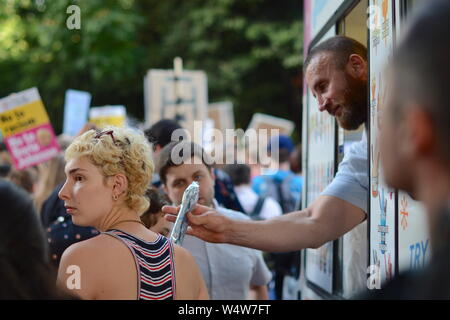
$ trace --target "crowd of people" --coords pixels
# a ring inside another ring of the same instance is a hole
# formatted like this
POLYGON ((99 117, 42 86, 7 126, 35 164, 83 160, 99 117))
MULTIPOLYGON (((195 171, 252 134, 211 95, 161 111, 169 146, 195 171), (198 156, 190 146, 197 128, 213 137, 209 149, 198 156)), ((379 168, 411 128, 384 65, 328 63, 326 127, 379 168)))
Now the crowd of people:
MULTIPOLYGON (((208 156, 202 147, 192 142, 170 140, 175 130, 185 130, 174 120, 164 118, 142 132, 138 130, 114 127, 100 129, 89 123, 67 144, 67 137, 60 137, 63 153, 51 160, 23 170, 14 170, 5 147, 2 154, 3 183, 14 191, 20 187, 24 203, 30 204, 30 214, 34 214, 33 227, 45 240, 40 257, 45 264, 48 278, 55 280, 57 293, 68 298, 95 299, 215 299, 220 300, 269 299, 269 285, 273 275, 282 276, 273 268, 269 269, 272 258, 258 250, 227 244, 214 244, 186 235, 181 248, 168 240, 172 224, 164 218, 163 206, 180 204, 185 188, 194 180, 200 184, 199 203, 216 208, 230 217, 241 219, 263 219, 282 214, 282 204, 272 198, 269 191, 256 194, 251 187, 250 165, 229 164, 224 171, 211 165, 211 159, 198 164, 175 165, 171 160, 171 153, 174 147, 188 146, 193 153, 185 156, 202 160, 208 156), (67 291, 67 284, 71 277, 70 266, 77 266, 83 273, 78 285, 67 291), (233 176, 236 169, 248 172, 247 190, 240 188, 233 176), (246 194, 250 190, 253 197, 249 202, 246 194)), ((289 189, 293 176, 297 190, 291 192, 297 206, 302 183, 301 176, 289 171, 289 165, 283 169, 291 178, 287 181, 289 189)), ((289 137, 279 136, 273 138, 290 144, 286 154, 293 152, 293 145, 289 137)), ((5 292, 2 298, 21 298, 5 292)))
MULTIPOLYGON (((343 235, 367 219, 369 186, 367 152, 367 133, 347 151, 333 181, 309 207, 302 209, 301 198, 303 183, 299 151, 288 136, 274 136, 268 146, 269 152, 276 141, 278 170, 264 175, 253 176, 250 165, 233 163, 217 168, 202 147, 190 141, 172 139, 173 132, 184 129, 174 120, 163 119, 144 131, 118 127, 96 128, 89 124, 69 143, 61 140, 63 154, 45 163, 19 171, 12 166, 4 144, 0 145, 0 284, 0 299, 138 299, 147 300, 170 299, 268 299, 273 286, 275 299, 283 299, 283 278, 299 273, 298 250, 318 247, 343 235), (185 189, 194 181, 199 183, 199 200, 193 211, 187 214, 190 227, 181 247, 168 238, 185 189), (174 161, 174 152, 182 161, 174 161)), ((425 7, 411 22, 395 50, 390 66, 390 83, 387 102, 383 109, 381 136, 381 158, 387 183, 392 187, 407 191, 426 206, 434 257, 423 273, 398 276, 382 290, 359 296, 365 299, 406 298, 450 298, 450 278, 445 274, 450 266, 448 255, 450 227, 450 113, 447 105, 447 76, 450 72, 450 45, 444 40, 450 32, 450 2, 437 0, 425 7)), ((320 111, 326 111, 335 117, 342 128, 353 131, 368 121, 367 109, 368 56, 366 48, 355 40, 337 35, 311 49, 304 65, 306 83, 318 102, 320 111)))

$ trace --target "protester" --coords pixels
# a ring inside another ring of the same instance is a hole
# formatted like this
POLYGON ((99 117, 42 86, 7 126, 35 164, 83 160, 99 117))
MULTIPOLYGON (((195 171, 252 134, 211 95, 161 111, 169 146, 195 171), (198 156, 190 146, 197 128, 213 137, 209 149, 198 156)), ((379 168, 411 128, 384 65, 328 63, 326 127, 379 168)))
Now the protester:
POLYGON ((273 197, 267 196, 258 196, 251 187, 251 171, 250 166, 243 164, 227 164, 223 169, 230 177, 234 186, 237 196, 245 211, 249 216, 251 218, 257 220, 262 220, 281 215, 282 214, 282 210, 280 206, 273 197))
POLYGON ((207 299, 208 295, 198 267, 192 257, 185 249, 173 244, 166 238, 147 229, 140 219, 140 215, 148 208, 149 203, 145 196, 145 192, 150 182, 153 169, 149 145, 144 136, 132 130, 115 127, 110 127, 101 132, 90 130, 75 139, 66 151, 65 156, 67 163, 65 168, 67 179, 58 196, 64 200, 67 211, 72 217, 74 224, 82 226, 92 226, 103 233, 88 240, 76 243, 69 247, 62 256, 58 274, 58 283, 65 288, 67 279, 71 274, 66 272, 72 266, 76 266, 82 271, 79 286, 66 287, 84 299, 207 299))
POLYGON ((150 204, 149 208, 141 215, 141 219, 147 228, 166 237, 168 237, 172 228, 172 224, 165 219, 164 218, 164 214, 161 210, 164 205, 170 204, 170 201, 165 194, 156 188, 152 187, 154 188, 149 188, 146 192, 146 196, 149 200, 150 204))
MULTIPOLYGON (((271 138, 268 147, 269 154, 276 167, 276 170, 253 178, 252 185, 253 189, 259 196, 274 198, 280 205, 283 213, 288 213, 300 209, 303 183, 303 179, 292 172, 290 166, 290 158, 294 150, 294 144, 288 136, 280 135, 271 138)), ((283 299, 283 288, 284 278, 287 276, 297 275, 299 271, 300 257, 298 250, 293 252, 277 253, 272 253, 272 258, 274 262, 275 276, 275 291, 277 299, 283 299)))
POLYGON ((40 212, 42 208, 44 201, 48 198, 55 188, 65 180, 64 169, 65 163, 63 154, 59 154, 51 159, 38 165, 39 176, 37 180, 35 193, 34 194, 35 205, 38 212, 40 212))
POLYGON ((56 274, 49 264, 46 239, 38 221, 32 200, 25 192, 6 180, 0 178, 0 212, 0 300, 7 299, 63 299, 74 298, 65 294, 56 287, 56 274))
MULTIPOLYGON (((163 147, 173 141, 179 141, 187 138, 188 136, 187 132, 176 121, 168 119, 162 119, 154 124, 149 128, 144 131, 147 138, 153 147, 153 155, 155 162, 163 147)), ((215 190, 215 198, 222 207, 241 212, 244 211, 238 199, 234 190, 234 187, 229 176, 221 170, 214 168, 215 182, 214 186, 215 190)), ((161 187, 161 182, 158 174, 155 174, 152 180, 153 187, 161 187)))
POLYGON ((291 171, 300 177, 302 177, 302 148, 301 144, 297 144, 294 150, 291 154, 289 159, 291 171))
POLYGON ((275 171, 255 177, 252 182, 252 186, 255 192, 261 196, 270 196, 277 200, 282 209, 283 213, 291 212, 300 208, 300 202, 303 183, 303 180, 292 172, 290 166, 290 157, 294 149, 294 145, 291 139, 286 136, 281 135, 272 137, 268 146, 268 150, 271 157, 277 168, 275 171), (275 145, 278 150, 272 150, 272 145, 275 145))
POLYGON ((22 188, 27 191, 30 196, 33 196, 36 188, 36 184, 38 180, 38 170, 34 167, 30 167, 25 169, 19 170, 15 168, 12 168, 7 175, 7 179, 16 185, 22 188))
MULTIPOLYGON (((223 169, 231 178, 234 185, 236 193, 240 202, 243 206, 245 211, 252 220, 263 220, 282 215, 282 209, 276 200, 269 195, 259 195, 251 188, 251 167, 245 164, 228 164, 223 169)), ((273 272, 275 276, 272 280, 273 284, 272 283, 268 286, 273 288, 278 289, 276 281, 277 277, 276 267, 277 265, 274 254, 265 252, 263 255, 264 259, 272 272, 273 272)), ((276 289, 274 293, 276 299, 281 299, 281 292, 278 296, 276 289)))
MULTIPOLYGON (((248 298, 250 289, 255 291, 257 300, 268 299, 267 285, 271 279, 271 275, 263 259, 260 251, 226 244, 211 244, 194 237, 185 236, 182 246, 191 252, 195 258, 203 274, 211 299, 218 300, 243 300, 248 298)), ((184 191, 194 181, 199 182, 199 198, 198 203, 214 208, 226 216, 241 220, 249 219, 245 214, 220 207, 214 197, 214 172, 211 166, 212 161, 201 147, 192 142, 183 141, 179 142, 173 142, 164 147, 159 156, 157 167, 163 184, 163 188, 174 205, 180 205, 184 191), (175 156, 180 158, 176 159, 172 156, 173 151, 175 156)))
MULTIPOLYGON (((159 153, 162 149, 174 139, 184 139, 186 134, 183 128, 175 120, 169 119, 163 119, 158 121, 144 131, 145 136, 152 146, 152 150, 153 160, 156 161, 159 153)), ((152 185, 156 187, 160 187, 161 185, 159 174, 155 172, 152 178, 152 185)))
POLYGON ((11 160, 5 144, 4 142, 0 140, 0 178, 5 177, 6 177, 11 169, 11 160))

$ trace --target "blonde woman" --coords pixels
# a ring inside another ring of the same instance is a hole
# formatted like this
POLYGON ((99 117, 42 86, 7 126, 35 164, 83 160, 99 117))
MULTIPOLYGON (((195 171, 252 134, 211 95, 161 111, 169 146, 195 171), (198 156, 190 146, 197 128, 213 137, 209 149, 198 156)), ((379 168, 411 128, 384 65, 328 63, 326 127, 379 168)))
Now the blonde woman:
POLYGON ((208 295, 203 279, 193 257, 184 249, 173 244, 166 238, 147 229, 141 221, 139 216, 148 208, 149 203, 145 196, 146 189, 150 182, 153 169, 150 147, 143 135, 129 129, 111 127, 101 132, 90 130, 75 139, 65 152, 66 165, 65 170, 67 179, 58 196, 64 201, 67 211, 76 225, 94 227, 103 232, 98 236, 75 244, 69 247, 62 256, 58 275, 58 284, 85 299, 207 299, 208 295))

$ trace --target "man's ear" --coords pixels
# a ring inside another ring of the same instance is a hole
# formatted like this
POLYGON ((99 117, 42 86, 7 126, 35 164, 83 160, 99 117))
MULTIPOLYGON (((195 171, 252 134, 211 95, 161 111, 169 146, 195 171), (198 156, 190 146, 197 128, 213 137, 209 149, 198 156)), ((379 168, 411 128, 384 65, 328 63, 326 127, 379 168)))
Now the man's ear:
POLYGON ((117 196, 118 197, 125 193, 128 188, 128 180, 126 176, 124 174, 120 173, 118 174, 116 174, 113 178, 113 196, 117 196))
POLYGON ((348 60, 346 68, 349 73, 355 78, 360 79, 362 80, 367 79, 367 61, 364 60, 360 55, 356 54, 351 54, 348 59, 348 60))

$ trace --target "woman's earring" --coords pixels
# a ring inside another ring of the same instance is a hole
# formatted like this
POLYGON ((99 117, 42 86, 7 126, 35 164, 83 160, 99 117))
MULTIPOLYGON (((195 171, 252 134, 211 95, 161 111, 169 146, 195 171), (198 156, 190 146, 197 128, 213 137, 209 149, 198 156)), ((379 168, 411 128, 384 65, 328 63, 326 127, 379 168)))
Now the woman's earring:
POLYGON ((117 195, 113 195, 113 199, 116 200, 118 200, 118 196, 117 195))

